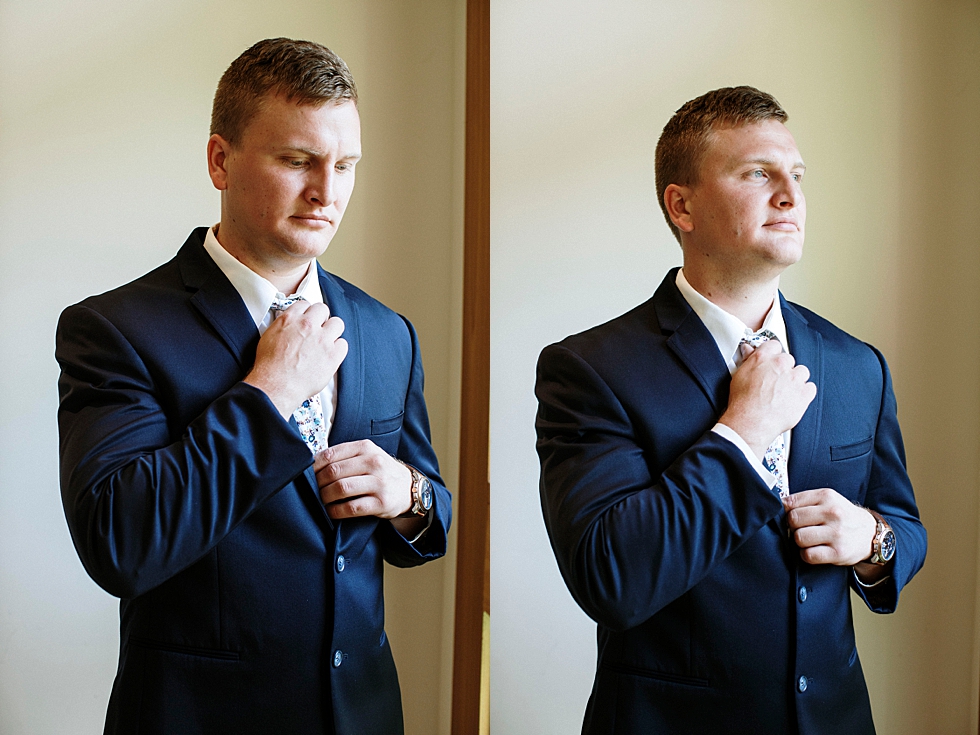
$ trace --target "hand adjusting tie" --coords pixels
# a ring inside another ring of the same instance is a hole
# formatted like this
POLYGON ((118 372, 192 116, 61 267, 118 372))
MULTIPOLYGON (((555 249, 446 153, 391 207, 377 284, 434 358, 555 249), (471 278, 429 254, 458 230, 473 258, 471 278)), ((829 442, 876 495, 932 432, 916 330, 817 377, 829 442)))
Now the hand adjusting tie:
MULTIPOLYGON (((327 436, 320 395, 316 394, 304 401, 293 413, 293 417, 297 424, 300 433, 310 450, 314 455, 327 448, 327 436)), ((294 296, 293 297, 275 298, 269 308, 274 319, 291 306, 298 301, 305 301, 304 297, 294 296)))

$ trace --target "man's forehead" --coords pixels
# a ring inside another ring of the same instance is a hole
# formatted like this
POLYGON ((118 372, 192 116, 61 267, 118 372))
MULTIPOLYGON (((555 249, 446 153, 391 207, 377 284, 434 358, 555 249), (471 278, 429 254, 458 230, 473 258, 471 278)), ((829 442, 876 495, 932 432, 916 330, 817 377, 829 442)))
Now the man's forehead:
POLYGON ((793 135, 783 123, 777 120, 767 120, 758 122, 713 127, 707 137, 706 154, 725 160, 729 165, 751 162, 770 165, 789 163, 790 166, 805 168, 793 135))
POLYGON ((242 139, 254 138, 256 134, 264 141, 263 147, 273 146, 277 149, 290 149, 316 151, 318 146, 311 144, 323 134, 331 138, 339 136, 351 149, 351 155, 360 154, 360 122, 357 104, 351 100, 292 101, 281 95, 269 94, 262 98, 260 105, 243 130, 242 139))
POLYGON ((329 113, 334 112, 344 114, 359 120, 359 109, 356 102, 350 99, 328 99, 324 100, 292 98, 281 93, 269 92, 258 99, 256 103, 256 114, 269 110, 289 113, 294 111, 303 114, 314 114, 321 111, 329 113))

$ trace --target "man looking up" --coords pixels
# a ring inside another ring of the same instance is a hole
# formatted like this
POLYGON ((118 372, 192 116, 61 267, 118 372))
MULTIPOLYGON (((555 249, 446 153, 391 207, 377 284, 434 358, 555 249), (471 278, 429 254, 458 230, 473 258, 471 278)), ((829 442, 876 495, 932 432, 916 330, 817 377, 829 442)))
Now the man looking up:
POLYGON ((418 341, 410 323, 352 285, 322 270, 316 262, 335 234, 351 196, 361 148, 356 86, 343 60, 319 44, 279 38, 258 42, 234 61, 218 83, 207 150, 210 178, 221 194, 221 222, 192 232, 173 260, 129 284, 65 309, 58 327, 62 493, 68 525, 83 565, 100 587, 121 598, 121 652, 106 721, 106 733, 400 733, 403 721, 397 677, 384 628, 383 563, 414 566, 444 555, 451 507, 430 442, 418 341))
POLYGON ((574 598, 598 624, 598 666, 584 724, 584 733, 871 734, 875 730, 851 620, 849 586, 877 613, 894 611, 900 591, 923 564, 926 542, 906 468, 889 371, 881 354, 803 307, 787 302, 778 291, 780 274, 802 256, 806 210, 802 187, 805 167, 777 100, 749 86, 715 90, 683 105, 665 127, 656 152, 657 190, 663 212, 683 251, 683 268, 670 271, 650 301, 605 324, 546 348, 539 359, 537 429, 544 517, 561 572, 574 598))

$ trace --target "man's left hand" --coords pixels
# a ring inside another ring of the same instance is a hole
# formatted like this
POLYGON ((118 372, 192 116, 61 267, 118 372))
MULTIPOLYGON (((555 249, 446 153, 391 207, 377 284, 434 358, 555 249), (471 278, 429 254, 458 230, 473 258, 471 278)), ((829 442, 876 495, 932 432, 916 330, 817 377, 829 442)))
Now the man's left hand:
POLYGON ((387 519, 394 519, 412 508, 412 478, 409 469, 369 440, 361 440, 332 446, 314 456, 314 466, 321 497, 329 516, 335 520, 361 516, 375 516, 387 519))
POLYGON ((820 488, 792 494, 783 499, 789 525, 804 561, 811 564, 831 564, 843 566, 853 566, 869 558, 877 526, 875 518, 864 508, 857 506, 831 488, 820 488))

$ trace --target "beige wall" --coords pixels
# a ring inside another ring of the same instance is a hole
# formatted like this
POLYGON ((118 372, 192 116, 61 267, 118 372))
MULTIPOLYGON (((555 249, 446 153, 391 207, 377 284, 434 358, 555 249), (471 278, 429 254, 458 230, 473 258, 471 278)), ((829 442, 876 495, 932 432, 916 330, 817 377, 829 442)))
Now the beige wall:
POLYGON ((720 85, 751 84, 772 92, 790 113, 789 125, 809 166, 805 188, 809 207, 806 255, 783 279, 783 292, 884 350, 893 371, 913 481, 931 544, 925 568, 908 588, 895 616, 875 616, 855 605, 859 647, 881 735, 934 735, 977 732, 977 584, 980 411, 980 187, 976 171, 980 170, 980 5, 975 2, 804 2, 697 0, 686 3, 616 0, 599 6, 579 0, 499 1, 492 7, 492 559, 492 728, 507 735, 555 735, 578 731, 594 671, 594 627, 565 591, 551 554, 538 506, 532 387, 536 355, 545 344, 613 317, 649 297, 680 253, 657 208, 652 171, 652 150, 663 124, 683 102, 720 85))
MULTIPOLYGON (((5 370, 0 407, 0 733, 100 733, 118 651, 117 603, 88 580, 72 549, 60 504, 57 475, 55 323, 63 306, 134 278, 171 257, 193 227, 218 220, 218 197, 207 178, 205 154, 211 99, 218 77, 235 56, 259 38, 283 35, 325 42, 347 60, 360 86, 365 158, 358 169, 358 183, 345 221, 322 263, 410 317, 420 333, 426 371, 426 392, 436 449, 451 489, 456 479, 460 339, 462 120, 465 4, 460 0, 370 1, 338 0, 122 2, 2 1, 0 5, 0 280, 7 303, 21 305, 0 321, 5 370)), ((415 570, 394 570, 386 579, 389 635, 401 676, 408 734, 449 733, 454 561, 450 559, 415 570)))

